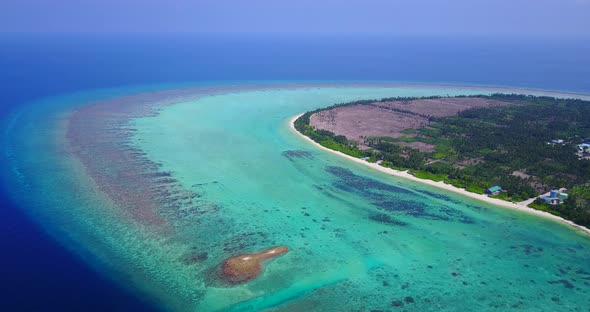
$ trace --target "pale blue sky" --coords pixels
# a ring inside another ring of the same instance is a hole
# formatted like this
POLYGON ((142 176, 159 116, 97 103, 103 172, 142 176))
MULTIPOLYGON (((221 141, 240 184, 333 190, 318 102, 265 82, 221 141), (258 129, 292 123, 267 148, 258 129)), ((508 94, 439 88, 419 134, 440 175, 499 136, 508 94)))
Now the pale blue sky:
POLYGON ((590 37, 590 0, 287 0, 68 0, 0 0, 0 31, 5 32, 208 32, 241 33, 245 32, 304 33, 383 33, 406 34, 491 34, 581 36, 590 37))

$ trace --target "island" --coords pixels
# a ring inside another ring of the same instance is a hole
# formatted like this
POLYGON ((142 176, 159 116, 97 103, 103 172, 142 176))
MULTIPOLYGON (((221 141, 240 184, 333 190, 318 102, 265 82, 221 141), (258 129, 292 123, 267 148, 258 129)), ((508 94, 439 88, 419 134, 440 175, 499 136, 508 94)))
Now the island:
POLYGON ((590 102, 572 98, 568 99, 516 94, 494 94, 471 96, 405 98, 386 98, 379 100, 364 100, 338 104, 304 113, 293 120, 292 126, 303 135, 326 148, 360 160, 377 168, 385 168, 402 176, 424 181, 456 191, 478 195, 473 197, 519 209, 529 208, 567 220, 573 225, 590 226, 590 102))
POLYGON ((289 248, 285 246, 277 246, 256 253, 248 254, 243 254, 226 259, 221 266, 221 277, 226 281, 233 284, 241 283, 256 278, 262 271, 263 262, 282 255, 288 252, 289 248))

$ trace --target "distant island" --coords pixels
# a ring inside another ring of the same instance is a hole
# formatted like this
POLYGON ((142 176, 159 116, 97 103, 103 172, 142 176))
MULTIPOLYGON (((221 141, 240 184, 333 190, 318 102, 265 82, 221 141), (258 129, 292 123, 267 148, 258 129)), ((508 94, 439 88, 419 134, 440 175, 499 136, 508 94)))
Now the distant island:
POLYGON ((526 206, 558 216, 583 226, 590 228, 590 102, 577 99, 565 99, 513 94, 494 94, 471 96, 407 98, 386 98, 379 100, 364 100, 338 104, 302 114, 292 123, 296 130, 322 146, 379 166, 404 172, 416 178, 435 181, 473 193, 526 206))

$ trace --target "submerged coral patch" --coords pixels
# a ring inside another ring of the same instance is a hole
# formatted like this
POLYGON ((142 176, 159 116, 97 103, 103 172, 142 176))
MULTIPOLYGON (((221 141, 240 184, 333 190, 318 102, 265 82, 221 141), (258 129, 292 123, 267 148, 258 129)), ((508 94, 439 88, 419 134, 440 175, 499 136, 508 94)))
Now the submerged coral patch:
POLYGON ((369 219, 382 223, 402 226, 408 224, 406 223, 398 220, 387 214, 383 213, 373 213, 369 215, 369 219))
POLYGON ((312 159, 314 158, 312 153, 308 151, 300 150, 288 150, 283 152, 282 151, 281 155, 292 161, 295 159, 302 158, 312 159))
POLYGON ((413 194, 413 192, 407 189, 388 184, 383 183, 373 179, 354 174, 351 170, 345 168, 334 166, 328 166, 324 170, 339 179, 335 183, 336 187, 343 190, 360 193, 366 197, 381 198, 387 195, 379 192, 387 192, 389 196, 399 194, 413 194))
MULTIPOLYGON (((454 221, 469 224, 475 221, 459 210, 437 203, 431 203, 419 200, 415 198, 417 194, 410 190, 392 185, 383 183, 374 179, 369 178, 354 174, 351 170, 344 168, 334 166, 330 166, 324 169, 338 179, 332 184, 337 189, 357 194, 373 204, 378 209, 391 214, 410 217, 446 221, 454 221)), ((437 193, 427 192, 433 196, 437 193)), ((441 195, 443 198, 447 196, 441 195)))

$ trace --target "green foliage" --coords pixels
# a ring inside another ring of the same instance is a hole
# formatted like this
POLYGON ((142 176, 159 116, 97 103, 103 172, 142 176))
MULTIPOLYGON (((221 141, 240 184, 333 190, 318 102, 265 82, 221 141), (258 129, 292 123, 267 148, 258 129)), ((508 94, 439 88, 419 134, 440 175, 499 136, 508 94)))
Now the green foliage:
POLYGON ((427 171, 419 170, 410 170, 409 173, 420 179, 427 179, 432 180, 437 182, 445 180, 448 176, 444 174, 440 174, 432 173, 427 171))
POLYGON ((586 102, 574 99, 558 99, 547 97, 496 94, 491 96, 478 96, 516 104, 509 106, 468 109, 456 116, 437 118, 435 123, 428 127, 404 132, 415 136, 390 139, 378 138, 367 141, 368 145, 384 153, 382 158, 401 163, 410 168, 448 175, 451 184, 467 186, 474 191, 497 184, 502 186, 507 192, 502 196, 514 201, 520 201, 537 195, 537 191, 531 186, 531 180, 511 176, 512 171, 523 170, 539 179, 546 189, 572 186, 587 181, 590 177, 590 161, 578 161, 574 148, 575 138, 590 137, 590 105, 586 102), (434 153, 422 155, 423 162, 417 164, 399 158, 404 153, 409 154, 401 148, 386 147, 385 142, 395 146, 395 142, 423 142, 437 146, 434 153), (432 171, 428 160, 437 160, 452 165, 441 170, 432 171), (553 138, 563 138, 570 141, 570 145, 546 145, 553 138), (480 159, 475 163, 464 166, 457 166, 462 160, 480 159))
POLYGON ((388 168, 395 169, 393 170, 405 171, 409 169, 405 167, 395 166, 392 162, 386 161, 382 161, 381 164, 381 166, 388 168))
POLYGON ((458 188, 465 188, 465 182, 464 180, 456 179, 446 179, 444 182, 447 184, 449 184, 458 188))
POLYGON ((583 184, 585 185, 576 186, 568 192, 569 196, 563 204, 555 206, 553 209, 569 220, 581 225, 588 227, 590 227, 590 184, 583 184))
POLYGON ((480 194, 484 194, 485 190, 485 189, 477 184, 473 183, 469 184, 465 187, 465 190, 470 192, 480 194))
POLYGON ((590 200, 590 184, 584 184, 586 185, 581 185, 576 187, 569 191, 569 195, 579 199, 590 200))
POLYGON ((510 198, 508 194, 504 192, 502 192, 496 195, 489 195, 489 197, 494 198, 505 200, 510 200, 510 198))
POLYGON ((553 206, 549 204, 544 200, 540 198, 537 198, 536 200, 528 205, 528 207, 538 210, 547 212, 557 216, 562 216, 558 211, 554 210, 556 208, 560 208, 557 206, 553 206))
POLYGON ((347 142, 342 143, 331 138, 327 138, 317 143, 323 146, 333 150, 341 152, 345 154, 353 157, 360 158, 364 157, 364 155, 356 146, 345 143, 347 142))

